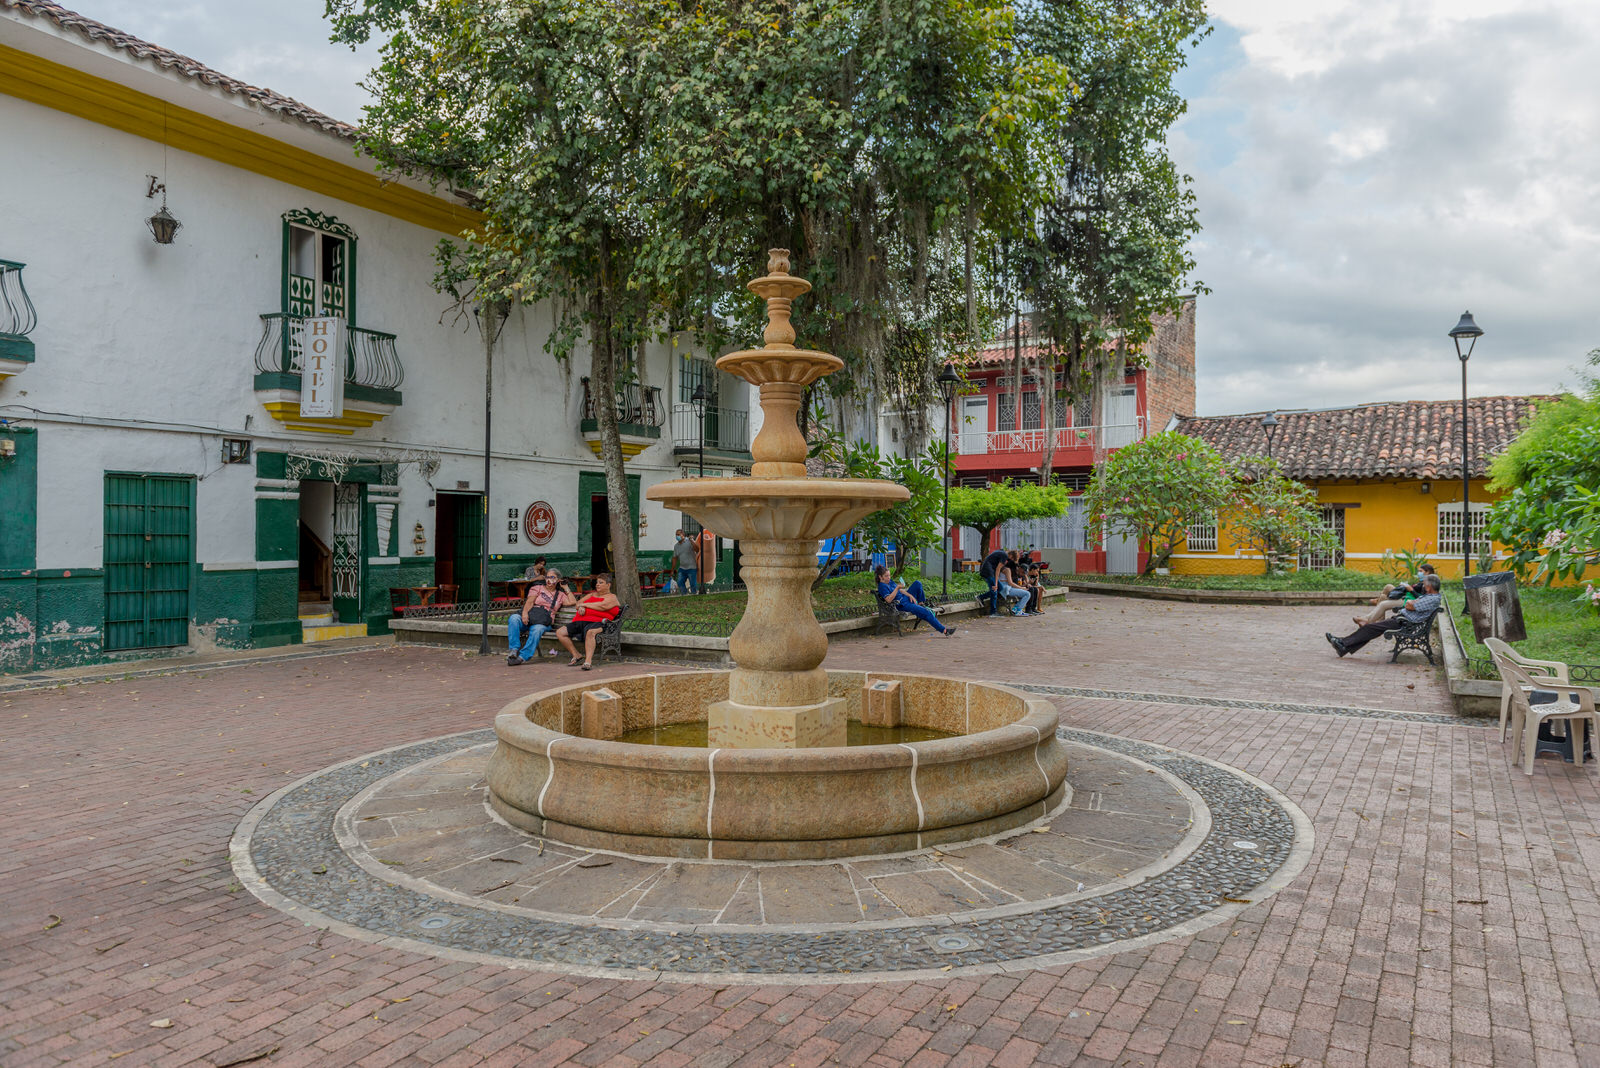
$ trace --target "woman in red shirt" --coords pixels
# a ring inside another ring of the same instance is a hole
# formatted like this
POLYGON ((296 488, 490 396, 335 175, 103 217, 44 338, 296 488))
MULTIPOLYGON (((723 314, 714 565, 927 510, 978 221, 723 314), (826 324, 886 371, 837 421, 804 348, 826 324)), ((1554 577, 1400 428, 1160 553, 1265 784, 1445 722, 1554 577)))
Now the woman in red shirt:
POLYGON ((556 638, 571 656, 569 667, 581 665, 583 670, 591 670, 597 635, 602 627, 620 615, 622 606, 611 590, 611 578, 609 574, 602 573, 595 576, 595 590, 577 601, 577 612, 572 622, 556 629, 556 638), (581 657, 572 639, 582 637, 585 645, 584 653, 581 657))

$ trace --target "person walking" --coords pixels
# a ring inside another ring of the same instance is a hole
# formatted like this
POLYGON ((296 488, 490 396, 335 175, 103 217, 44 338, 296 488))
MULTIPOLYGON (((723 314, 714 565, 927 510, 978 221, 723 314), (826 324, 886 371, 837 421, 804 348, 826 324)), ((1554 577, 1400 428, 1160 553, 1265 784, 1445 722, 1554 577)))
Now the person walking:
POLYGON ((676 530, 676 540, 672 554, 679 593, 689 593, 696 592, 698 588, 698 561, 695 541, 687 536, 683 530, 676 530))

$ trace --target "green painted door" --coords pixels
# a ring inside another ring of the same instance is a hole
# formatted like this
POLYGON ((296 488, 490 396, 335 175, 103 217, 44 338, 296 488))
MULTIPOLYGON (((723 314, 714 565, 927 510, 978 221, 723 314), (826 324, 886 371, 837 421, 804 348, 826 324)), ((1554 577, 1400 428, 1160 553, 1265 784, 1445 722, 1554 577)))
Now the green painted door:
POLYGON ((481 556, 484 532, 484 498, 480 496, 458 496, 457 501, 454 558, 455 583, 460 587, 457 597, 462 601, 477 601, 481 593, 481 556))
POLYGON ((104 552, 106 591, 105 648, 109 651, 177 646, 187 644, 190 588, 193 566, 193 478, 131 474, 107 474, 105 483, 104 552))

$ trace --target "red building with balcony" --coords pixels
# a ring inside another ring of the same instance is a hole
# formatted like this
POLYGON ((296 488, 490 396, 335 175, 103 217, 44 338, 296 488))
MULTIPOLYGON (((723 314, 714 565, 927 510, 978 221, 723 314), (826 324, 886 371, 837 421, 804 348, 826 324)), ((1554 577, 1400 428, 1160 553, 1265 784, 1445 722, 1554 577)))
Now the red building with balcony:
MULTIPOLYGON (((1054 405, 1052 481, 1080 491, 1096 465, 1116 449, 1165 428, 1175 415, 1191 415, 1195 407, 1195 297, 1185 296, 1177 312, 1156 319, 1154 335, 1120 380, 1097 382, 1087 394, 1074 398, 1067 393, 1062 370, 1057 368, 1054 383, 1042 383, 1037 375, 1024 373, 1020 392, 1010 370, 1015 352, 1015 337, 1009 332, 995 347, 981 351, 967 373, 976 390, 954 398, 950 424, 956 483, 973 487, 1001 481, 1039 482, 1045 442, 1043 405, 1048 398, 1054 405)), ((1079 519, 1080 569, 1121 570, 1122 560, 1106 561, 1107 549, 1098 547, 1100 539, 1082 536, 1079 519)), ((1026 321, 1021 347, 1025 365, 1034 362, 1039 344, 1028 337, 1026 321)), ((958 559, 973 538, 969 531, 955 551, 958 559)))

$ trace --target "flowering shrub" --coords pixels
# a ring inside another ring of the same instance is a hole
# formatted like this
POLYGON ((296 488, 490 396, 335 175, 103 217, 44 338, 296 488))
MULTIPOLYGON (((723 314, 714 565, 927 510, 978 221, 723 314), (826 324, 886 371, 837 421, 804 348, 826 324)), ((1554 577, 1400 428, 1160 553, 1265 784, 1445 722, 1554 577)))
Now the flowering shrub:
POLYGON ((1169 431, 1156 434, 1118 449, 1097 469, 1083 495, 1090 529, 1105 527, 1109 533, 1134 537, 1150 551, 1146 571, 1165 566, 1176 547, 1183 541, 1191 518, 1223 512, 1230 502, 1232 486, 1225 460, 1213 447, 1199 439, 1169 431))

